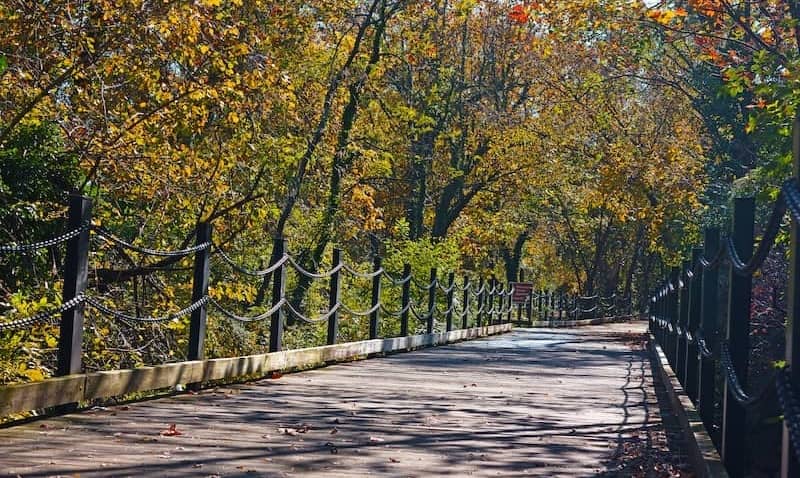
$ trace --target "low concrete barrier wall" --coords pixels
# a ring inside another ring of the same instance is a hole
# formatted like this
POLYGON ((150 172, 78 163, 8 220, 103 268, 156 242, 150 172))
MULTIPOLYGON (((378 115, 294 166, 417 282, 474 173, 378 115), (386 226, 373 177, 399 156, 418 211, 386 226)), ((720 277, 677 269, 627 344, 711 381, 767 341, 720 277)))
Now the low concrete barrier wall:
POLYGON ((687 447, 688 457, 694 470, 699 478, 727 478, 728 476, 720 457, 694 405, 686 394, 661 348, 657 344, 652 334, 649 341, 654 378, 660 381, 665 387, 673 410, 683 433, 687 447))

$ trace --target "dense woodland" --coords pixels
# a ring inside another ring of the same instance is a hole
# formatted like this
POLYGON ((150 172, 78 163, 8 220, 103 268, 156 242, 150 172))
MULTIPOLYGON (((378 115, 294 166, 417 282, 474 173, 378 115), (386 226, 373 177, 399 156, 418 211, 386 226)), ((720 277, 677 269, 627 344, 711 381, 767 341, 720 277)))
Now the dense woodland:
MULTIPOLYGON (((729 201, 736 194, 758 193, 760 199, 774 198, 781 182, 791 174, 790 127, 800 95, 800 8, 795 2, 704 0, 644 3, 627 0, 522 1, 490 0, 204 0, 172 2, 142 0, 5 0, 0 11, 0 244, 31 242, 63 233, 67 195, 78 192, 94 200, 94 222, 139 245, 171 250, 193 244, 196 223, 210 220, 215 240, 239 262, 255 269, 273 263, 275 238, 286 238, 291 253, 306 269, 320 271, 330 266, 332 247, 343 248, 346 260, 368 270, 375 254, 383 257, 386 269, 399 272, 405 262, 425 278, 430 268, 515 280, 521 271, 539 287, 588 295, 617 293, 640 309, 665 268, 684 260, 705 226, 726 224, 729 201)), ((191 259, 154 261, 94 239, 90 275, 91 287, 113 308, 140 314, 162 314, 187 303, 191 288, 191 259)), ((180 359, 185 353, 186 319, 149 327, 113 321, 89 311, 86 367, 91 370, 180 359)), ((0 257, 0 312, 8 321, 49 308, 60 301, 62 249, 53 248, 33 254, 0 257)), ((3 334, 0 344, 0 381, 40 379, 52 363, 57 326, 3 334)), ((211 295, 244 314, 266 310, 270 278, 247 281, 215 261, 211 295)), ((210 320, 209 356, 263 351, 264 325, 210 320)), ((314 312, 328 303, 323 292, 299 277, 290 277, 297 306, 314 312)), ((366 305, 369 283, 352 283, 342 293, 354 304, 366 305)), ((320 343, 321 328, 293 328, 293 344, 320 343)), ((363 320, 344 320, 342 333, 351 339, 363 336, 363 320)))

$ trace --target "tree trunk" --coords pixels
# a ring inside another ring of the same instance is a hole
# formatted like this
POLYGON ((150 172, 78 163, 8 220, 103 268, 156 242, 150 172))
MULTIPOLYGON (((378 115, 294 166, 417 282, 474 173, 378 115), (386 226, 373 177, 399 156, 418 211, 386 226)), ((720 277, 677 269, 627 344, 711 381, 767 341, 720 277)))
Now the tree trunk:
POLYGON ((505 266, 506 278, 508 282, 514 282, 518 280, 524 245, 527 241, 530 235, 530 230, 526 230, 517 235, 512 249, 505 248, 500 251, 503 258, 505 266))
POLYGON ((630 305, 633 299, 632 292, 633 279, 642 253, 642 243, 644 239, 644 231, 645 233, 644 225, 640 224, 638 227, 633 252, 629 266, 627 270, 623 292, 623 298, 626 304, 630 305))
MULTIPOLYGON (((368 14, 360 24, 353 45, 343 66, 330 81, 323 104, 322 112, 316 128, 298 164, 295 176, 290 180, 288 190, 274 231, 272 252, 269 263, 273 264, 280 259, 275 252, 277 250, 276 243, 284 237, 286 226, 299 197, 302 186, 305 179, 307 168, 317 148, 322 141, 326 132, 336 94, 361 49, 361 45, 370 25, 370 19, 381 0, 374 0, 369 9, 368 14)), ((254 304, 258 306, 263 304, 273 275, 269 274, 264 277, 260 285, 254 304)))
POLYGON ((434 150, 434 144, 437 134, 435 130, 422 133, 411 144, 410 150, 412 162, 408 175, 409 182, 412 186, 412 192, 406 202, 407 220, 409 224, 409 239, 413 241, 421 238, 424 234, 424 218, 425 204, 428 192, 427 187, 427 180, 431 169, 434 150))
MULTIPOLYGON (((340 210, 341 200, 342 178, 351 166, 353 157, 348 148, 350 141, 350 136, 357 116, 360 103, 361 95, 371 72, 375 66, 379 62, 383 37, 388 18, 385 13, 385 0, 380 0, 380 19, 375 25, 375 30, 369 59, 364 71, 357 80, 350 84, 348 88, 349 94, 348 102, 342 114, 342 125, 337 138, 337 142, 332 164, 326 206, 320 223, 317 229, 317 241, 309 254, 307 250, 302 253, 300 259, 306 269, 315 270, 322 259, 325 249, 332 239, 334 232, 333 228, 336 217, 340 210)), ((299 310, 312 279, 301 274, 290 299, 294 307, 299 310)), ((294 323, 293 319, 287 321, 290 325, 294 323)))

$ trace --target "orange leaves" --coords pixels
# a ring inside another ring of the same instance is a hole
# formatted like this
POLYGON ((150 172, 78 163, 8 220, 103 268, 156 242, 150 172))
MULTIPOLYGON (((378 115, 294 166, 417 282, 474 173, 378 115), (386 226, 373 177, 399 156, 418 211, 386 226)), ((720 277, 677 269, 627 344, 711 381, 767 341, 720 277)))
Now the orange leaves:
POLYGON ((767 107, 767 103, 765 99, 763 98, 758 98, 755 102, 745 106, 748 109, 764 109, 767 107))
POLYGON ((727 65, 727 63, 723 57, 716 49, 710 49, 706 51, 706 53, 712 62, 718 66, 723 67, 727 65))
POLYGON ((719 16, 723 13, 723 6, 721 0, 690 0, 689 5, 700 14, 710 18, 715 18, 719 16))
POLYGON ((522 4, 517 4, 510 9, 508 16, 510 21, 514 23, 521 24, 527 23, 529 19, 529 15, 526 7, 522 4))
POLYGON ((525 1, 525 2, 512 6, 509 10, 508 17, 511 22, 517 24, 524 24, 530 22, 531 13, 534 11, 540 10, 540 5, 538 1, 525 1))
POLYGON ((676 19, 686 17, 688 13, 685 9, 681 8, 674 9, 652 10, 647 13, 647 17, 658 23, 664 25, 668 25, 676 19))
POLYGON ((708 36, 698 34, 693 37, 693 41, 696 46, 700 48, 700 54, 699 58, 710 62, 720 68, 724 68, 730 65, 731 61, 739 61, 737 54, 735 52, 729 51, 727 57, 718 50, 719 41, 708 36))

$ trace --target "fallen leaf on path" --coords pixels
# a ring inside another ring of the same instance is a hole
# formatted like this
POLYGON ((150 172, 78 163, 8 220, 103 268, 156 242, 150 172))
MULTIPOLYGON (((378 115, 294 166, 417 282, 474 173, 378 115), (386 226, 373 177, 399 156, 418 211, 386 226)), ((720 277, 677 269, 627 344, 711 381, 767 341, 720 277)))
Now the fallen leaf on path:
POLYGON ((166 430, 162 430, 160 433, 161 436, 179 436, 183 434, 181 431, 177 430, 176 424, 172 423, 166 430))

